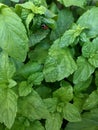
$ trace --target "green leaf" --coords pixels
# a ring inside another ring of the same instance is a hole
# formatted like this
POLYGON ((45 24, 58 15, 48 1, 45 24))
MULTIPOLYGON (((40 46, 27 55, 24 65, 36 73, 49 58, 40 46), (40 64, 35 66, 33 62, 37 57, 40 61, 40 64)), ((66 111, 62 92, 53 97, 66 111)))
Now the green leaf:
POLYGON ((63 82, 60 88, 53 92, 53 96, 59 98, 57 99, 61 101, 59 102, 68 102, 72 100, 73 98, 73 89, 71 85, 64 81, 63 82))
POLYGON ((30 76, 30 75, 36 73, 34 72, 38 72, 42 70, 42 65, 36 62, 29 62, 23 66, 21 66, 17 72, 17 75, 22 76, 25 78, 29 78, 27 77, 30 76))
POLYGON ((19 2, 19 0, 10 0, 14 2, 19 2))
POLYGON ((75 84, 79 83, 80 82, 85 81, 90 77, 93 72, 94 72, 95 68, 90 64, 89 63, 84 57, 80 56, 81 57, 78 57, 77 61, 77 65, 78 67, 74 74, 73 81, 75 84))
POLYGON ((40 96, 44 99, 49 98, 51 94, 51 88, 43 85, 42 83, 41 85, 37 86, 36 90, 40 96))
POLYGON ((17 95, 10 89, 0 89, 0 122, 5 124, 9 129, 11 128, 14 122, 16 116, 17 108, 17 95))
POLYGON ((46 9, 44 6, 39 6, 39 7, 34 5, 32 2, 28 1, 29 2, 26 2, 22 4, 17 4, 15 7, 17 11, 23 8, 26 9, 30 10, 35 14, 40 14, 41 15, 45 13, 46 9))
POLYGON ((69 28, 72 24, 74 20, 74 19, 71 12, 69 10, 65 9, 61 10, 58 12, 58 18, 56 22, 56 26, 55 29, 52 30, 50 37, 52 40, 55 40, 61 36, 62 36, 63 33, 68 29, 69 29, 69 28))
POLYGON ((75 83, 74 90, 75 93, 80 92, 85 92, 88 88, 90 85, 92 81, 92 77, 89 78, 85 81, 80 82, 76 84, 75 83))
POLYGON ((8 55, 18 60, 23 61, 25 60, 28 49, 28 39, 27 37, 25 28, 22 22, 21 21, 21 20, 10 8, 6 7, 7 8, 2 8, 0 14, 0 37, 1 43, 0 41, 0 46, 4 51, 8 53, 8 55))
POLYGON ((62 123, 62 118, 60 114, 58 113, 55 113, 51 114, 51 115, 46 121, 46 122, 45 126, 46 130, 60 130, 62 123))
POLYGON ((13 63, 14 62, 11 62, 7 54, 8 53, 2 52, 0 54, 0 83, 9 83, 9 82, 13 76, 15 72, 15 67, 13 63))
POLYGON ((96 38, 91 42, 85 43, 82 48, 82 50, 83 56, 87 57, 90 64, 94 66, 94 67, 98 67, 98 38, 96 38))
POLYGON ((34 121, 31 125, 29 129, 30 130, 45 130, 45 129, 40 122, 41 121, 34 121))
POLYGON ((28 55, 28 56, 30 59, 32 61, 44 64, 44 63, 47 58, 48 52, 48 48, 49 50, 50 45, 46 39, 44 42, 44 40, 40 42, 41 43, 37 45, 34 50, 31 50, 28 55))
POLYGON ((88 28, 85 32, 89 38, 92 38, 97 36, 98 32, 97 28, 96 28, 98 25, 98 21, 97 23, 98 19, 98 8, 97 7, 93 7, 95 8, 92 8, 84 13, 78 20, 77 23, 81 26, 87 28, 88 28))
POLYGON ((83 108, 85 110, 89 110, 97 106, 98 104, 98 91, 96 90, 92 92, 89 96, 84 103, 83 108))
POLYGON ((49 54, 47 58, 45 63, 43 72, 45 77, 46 82, 52 82, 59 81, 72 74, 77 68, 76 64, 72 57, 69 49, 67 48, 60 48, 59 44, 60 40, 58 38, 58 41, 57 39, 51 47, 49 51, 49 54))
POLYGON ((98 128, 98 111, 95 110, 94 114, 93 112, 84 113, 83 116, 82 121, 78 122, 76 122, 68 123, 64 130, 97 130, 98 128))
POLYGON ((34 33, 33 32, 30 36, 30 46, 33 46, 37 44, 47 36, 49 32, 49 30, 42 30, 40 29, 34 33))
POLYGON ((86 0, 81 0, 83 1, 79 0, 58 0, 59 2, 65 5, 65 7, 68 7, 74 5, 75 6, 82 7, 83 8, 86 3, 86 0))
POLYGON ((64 119, 65 119, 71 122, 76 122, 81 121, 81 117, 79 111, 73 104, 69 103, 67 103, 63 108, 63 115, 64 119))
POLYGON ((95 73, 95 83, 98 88, 98 70, 96 70, 95 73))
POLYGON ((76 38, 78 38, 81 33, 82 32, 84 28, 76 25, 73 25, 73 28, 69 30, 64 33, 60 40, 60 47, 65 47, 70 45, 74 45, 74 40, 75 42, 76 38))
POLYGON ((34 85, 40 85, 43 80, 44 76, 43 78, 43 73, 41 72, 37 72, 33 74, 31 74, 28 78, 28 83, 34 85))
POLYGON ((12 79, 9 79, 8 82, 9 83, 8 87, 11 88, 16 86, 17 84, 17 82, 12 79))
POLYGON ((19 95, 22 96, 27 96, 30 92, 31 94, 32 89, 32 85, 29 85, 26 81, 22 81, 19 85, 19 95))
POLYGON ((77 109, 80 111, 78 112, 82 112, 83 110, 83 105, 85 101, 85 100, 88 96, 88 94, 83 94, 85 93, 81 94, 83 93, 77 93, 74 95, 73 102, 74 106, 78 108, 77 109))
POLYGON ((46 106, 49 111, 49 112, 54 113, 56 111, 58 102, 57 98, 46 98, 48 99, 44 99, 44 102, 46 106))
POLYGON ((46 1, 44 0, 28 0, 30 1, 34 3, 34 4, 38 6, 42 5, 47 7, 46 1))
POLYGON ((41 119, 45 119, 49 117, 49 113, 43 101, 40 97, 36 91, 32 90, 32 91, 28 96, 20 98, 19 100, 18 107, 18 112, 22 115, 26 117, 31 120, 36 120, 36 119, 40 120, 41 119))

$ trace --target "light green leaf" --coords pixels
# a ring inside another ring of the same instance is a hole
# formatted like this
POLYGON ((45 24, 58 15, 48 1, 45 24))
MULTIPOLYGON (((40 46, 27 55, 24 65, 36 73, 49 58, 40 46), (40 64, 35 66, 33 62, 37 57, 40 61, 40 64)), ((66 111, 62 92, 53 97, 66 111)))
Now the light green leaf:
POLYGON ((31 94, 32 89, 32 85, 29 85, 26 81, 22 81, 19 85, 19 95, 22 96, 27 96, 30 92, 31 94))
POLYGON ((28 78, 28 83, 34 85, 40 85, 43 80, 44 79, 43 74, 42 72, 37 72, 33 74, 31 74, 28 78))
POLYGON ((36 119, 40 120, 41 119, 45 119, 49 117, 49 113, 43 101, 40 97, 36 91, 32 90, 32 91, 28 96, 20 98, 19 100, 18 107, 18 112, 22 115, 26 117, 31 120, 36 120, 36 119))
POLYGON ((16 86, 17 84, 17 82, 15 80, 11 79, 9 79, 8 82, 9 83, 8 87, 11 88, 16 86))
POLYGON ((60 114, 58 113, 55 113, 51 114, 51 115, 46 121, 46 125, 45 126, 46 130, 60 130, 62 123, 62 118, 60 114))
POLYGON ((8 53, 2 52, 0 54, 0 83, 8 83, 9 81, 13 76, 15 72, 15 67, 13 63, 14 62, 11 62, 7 54, 8 53))
POLYGON ((73 81, 76 85, 78 83, 84 81, 85 81, 90 77, 93 72, 94 72, 95 68, 90 64, 88 63, 90 62, 86 61, 88 60, 81 56, 79 57, 78 57, 77 61, 77 65, 78 67, 74 74, 73 81))
POLYGON ((21 9, 19 8, 23 9, 22 8, 30 10, 35 14, 40 14, 41 15, 45 13, 46 9, 44 6, 39 6, 39 7, 34 5, 32 2, 28 1, 29 2, 26 2, 22 4, 17 4, 15 7, 17 11, 21 9))
POLYGON ((34 15, 35 14, 31 13, 27 16, 26 21, 26 26, 29 32, 29 26, 31 22, 34 17, 34 15))
POLYGON ((69 103, 67 103, 63 108, 63 115, 64 119, 65 119, 71 122, 76 122, 81 121, 81 117, 79 111, 73 104, 69 103))
POLYGON ((84 103, 83 108, 85 110, 89 110, 97 106, 98 104, 98 90, 97 92, 96 90, 92 92, 89 96, 84 103))
POLYGON ((59 44, 60 40, 58 38, 58 41, 57 39, 51 47, 49 51, 49 54, 47 58, 45 63, 43 72, 45 77, 46 82, 52 82, 59 81, 72 74, 77 68, 76 64, 72 57, 69 49, 67 48, 60 48, 59 44))
POLYGON ((61 82, 63 82, 60 88, 53 92, 53 96, 59 98, 57 99, 61 101, 59 102, 68 102, 72 100, 73 96, 73 89, 71 85, 64 81, 61 82))
MULTIPOLYGON (((86 33, 88 37, 92 38, 97 36, 98 35, 98 31, 97 26, 98 28, 98 21, 97 23, 98 19, 98 8, 97 7, 93 7, 95 8, 92 8, 86 12, 78 19, 77 23, 81 26, 87 28, 89 28, 84 32, 86 33)), ((81 1, 81 2, 83 1, 79 0, 77 1, 81 1)))
POLYGON ((86 0, 81 0, 83 1, 79 0, 58 0, 59 2, 65 5, 65 7, 68 7, 74 5, 74 6, 78 6, 83 8, 86 3, 86 0))
POLYGON ((76 25, 73 25, 73 28, 69 30, 64 33, 60 40, 60 47, 66 47, 64 46, 74 45, 74 40, 75 42, 76 38, 78 38, 81 33, 82 32, 84 28, 76 25))
POLYGON ((5 51, 9 54, 8 55, 18 60, 23 61, 25 60, 28 49, 28 39, 27 37, 25 28, 22 22, 21 23, 21 19, 9 8, 8 7, 0 9, 3 10, 0 13, 0 42, 1 40, 0 45, 0 47, 5 51))
POLYGON ((58 18, 56 22, 56 26, 55 29, 52 30, 50 37, 52 40, 55 40, 61 36, 62 36, 63 33, 68 29, 69 29, 69 28, 72 24, 74 20, 74 19, 71 12, 69 10, 65 9, 61 10, 58 12, 58 18))
POLYGON ((17 108, 17 95, 10 89, 0 89, 0 122, 4 123, 8 128, 11 128, 14 122, 16 116, 17 108))

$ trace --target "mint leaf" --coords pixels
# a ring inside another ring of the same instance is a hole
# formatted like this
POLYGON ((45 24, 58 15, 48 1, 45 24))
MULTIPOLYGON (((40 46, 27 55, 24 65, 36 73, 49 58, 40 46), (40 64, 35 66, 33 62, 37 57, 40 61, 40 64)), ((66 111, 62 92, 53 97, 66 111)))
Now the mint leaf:
POLYGON ((38 43, 48 35, 49 31, 50 30, 38 30, 40 31, 36 31, 36 32, 31 34, 30 37, 30 46, 33 46, 37 44, 38 43))
POLYGON ((41 121, 34 121, 30 127, 29 130, 45 130, 45 129, 40 122, 41 121))
POLYGON ((0 122, 5 124, 9 129, 11 128, 14 122, 16 116, 17 108, 17 95, 10 89, 0 89, 0 122))
POLYGON ((20 61, 24 61, 25 60, 28 49, 28 39, 27 37, 25 28, 22 22, 21 21, 21 20, 10 8, 6 7, 5 8, 1 8, 1 11, 0 16, 1 14, 0 21, 0 40, 1 38, 0 46, 4 51, 8 53, 8 55, 20 61))
POLYGON ((27 77, 30 76, 30 75, 36 73, 34 72, 38 72, 42 70, 42 65, 36 62, 29 62, 23 66, 21 66, 17 72, 17 75, 19 75, 25 78, 29 78, 27 77))
POLYGON ((57 108, 58 100, 57 98, 46 98, 48 99, 44 99, 44 102, 46 106, 49 111, 49 112, 54 113, 55 112, 57 108))
POLYGON ((61 101, 59 102, 68 102, 72 100, 73 96, 73 89, 71 85, 66 82, 63 81, 63 82, 60 88, 53 92, 53 96, 59 98, 57 99, 61 101))
POLYGON ((95 38, 92 42, 88 42, 83 45, 82 50, 83 56, 88 58, 89 63, 95 67, 98 67, 98 38, 95 38))
POLYGON ((15 70, 16 70, 14 65, 12 61, 11 63, 11 60, 9 58, 7 53, 3 52, 1 52, 0 55, 0 83, 9 83, 9 82, 12 78, 15 72, 15 70))
POLYGON ((60 114, 58 113, 53 113, 55 114, 51 114, 51 115, 46 121, 46 125, 45 126, 46 130, 53 130, 51 129, 56 130, 60 130, 62 123, 62 118, 60 114))
POLYGON ((26 82, 26 81, 22 81, 19 85, 19 95, 22 96, 27 96, 30 92, 31 94, 32 88, 33 87, 26 82))
POLYGON ((90 85, 92 81, 92 77, 89 78, 85 81, 80 82, 76 84, 75 83, 74 90, 75 93, 84 92, 87 90, 90 85))
POLYGON ((73 81, 75 84, 80 83, 78 82, 86 81, 91 75, 94 71, 95 68, 87 61, 88 60, 83 57, 82 56, 78 57, 77 62, 77 64, 78 68, 74 74, 73 81), (85 66, 84 67, 84 65, 85 65, 85 66))
POLYGON ((43 73, 41 72, 37 72, 33 74, 28 77, 28 83, 34 85, 40 85, 43 80, 43 73))
POLYGON ((72 24, 74 20, 73 16, 71 12, 72 11, 66 10, 68 9, 64 9, 59 11, 58 12, 58 18, 55 26, 56 26, 52 31, 50 37, 52 40, 56 40, 58 38, 63 35, 64 32, 68 29, 69 29, 72 24))
POLYGON ((65 0, 58 0, 59 2, 63 4, 67 7, 74 5, 75 6, 81 7, 84 8, 82 7, 86 4, 86 0, 81 0, 83 1, 79 0, 67 0, 69 1, 65 0))
POLYGON ((49 54, 45 63, 43 72, 45 77, 46 82, 52 82, 59 81, 66 77, 67 77, 73 73, 76 69, 77 67, 75 62, 72 57, 70 53, 70 50, 67 48, 64 49, 59 47, 59 41, 60 43, 59 38, 58 41, 57 39, 51 47, 49 51, 49 54))
POLYGON ((98 94, 97 90, 96 90, 92 92, 89 96, 84 103, 83 108, 85 110, 89 110, 97 106, 98 104, 98 94))
POLYGON ((98 33, 98 31, 96 27, 98 26, 98 21, 97 23, 98 19, 98 8, 96 7, 92 8, 91 9, 86 11, 83 15, 81 15, 77 22, 80 26, 87 28, 86 32, 85 30, 87 36, 91 38, 96 37, 98 33))
POLYGON ((81 117, 79 111, 73 104, 69 103, 67 103, 63 108, 63 115, 64 119, 65 119, 71 122, 76 122, 81 121, 81 117))
POLYGON ((40 119, 38 120, 42 119, 45 119, 49 117, 49 113, 43 101, 40 97, 36 91, 32 90, 32 91, 28 96, 20 98, 19 100, 18 107, 18 112, 22 115, 26 117, 31 120, 33 120, 40 119))
POLYGON ((66 128, 64 129, 67 130, 80 130, 78 129, 83 130, 81 129, 86 130, 97 130, 98 128, 98 115, 97 117, 98 113, 98 110, 95 109, 95 110, 91 112, 87 112, 83 114, 83 116, 82 121, 78 122, 76 122, 68 123, 66 128))
POLYGON ((18 10, 24 8, 30 10, 35 14, 40 14, 41 15, 45 13, 46 9, 44 6, 40 6, 40 7, 34 5, 32 2, 28 1, 29 2, 26 2, 22 4, 17 4, 15 8, 17 9, 15 10, 18 10))
POLYGON ((76 25, 73 25, 73 29, 71 29, 65 32, 61 38, 60 41, 60 47, 65 47, 70 45, 74 45, 74 43, 76 39, 77 38, 78 38, 84 28, 76 25))

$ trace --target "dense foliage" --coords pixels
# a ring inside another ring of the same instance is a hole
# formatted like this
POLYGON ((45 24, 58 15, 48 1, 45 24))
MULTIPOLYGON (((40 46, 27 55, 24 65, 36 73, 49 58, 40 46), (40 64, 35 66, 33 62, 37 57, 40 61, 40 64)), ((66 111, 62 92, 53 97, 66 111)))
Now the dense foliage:
POLYGON ((0 0, 0 68, 0 130, 98 130, 98 4, 97 0, 53 0, 55 1, 49 0, 0 0))

